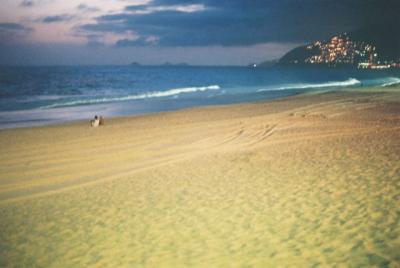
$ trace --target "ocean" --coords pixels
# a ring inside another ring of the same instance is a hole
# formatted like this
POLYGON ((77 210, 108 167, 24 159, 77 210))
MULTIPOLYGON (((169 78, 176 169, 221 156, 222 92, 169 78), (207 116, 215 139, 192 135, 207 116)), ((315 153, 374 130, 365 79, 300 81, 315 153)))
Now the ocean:
POLYGON ((97 114, 107 117, 134 115, 176 110, 191 107, 261 101, 281 98, 307 92, 326 90, 338 90, 349 87, 361 89, 368 86, 385 87, 400 83, 400 70, 392 69, 379 71, 371 70, 327 69, 279 68, 221 67, 163 66, 75 66, 29 67, 10 67, 2 66, 0 70, 0 128, 7 128, 46 125, 77 120, 89 120, 97 114))

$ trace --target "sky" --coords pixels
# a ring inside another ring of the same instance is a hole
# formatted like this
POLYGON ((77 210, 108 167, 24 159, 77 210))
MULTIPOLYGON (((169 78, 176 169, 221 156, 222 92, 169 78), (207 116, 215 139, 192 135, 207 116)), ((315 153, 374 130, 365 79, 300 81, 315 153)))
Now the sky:
POLYGON ((366 26, 375 21, 397 23, 400 6, 400 0, 67 0, 0 0, 0 64, 23 65, 59 65, 128 64, 132 62, 138 62, 142 64, 161 64, 165 62, 201 65, 244 65, 255 62, 278 59, 291 49, 315 40, 325 39, 339 32, 355 30, 366 26))

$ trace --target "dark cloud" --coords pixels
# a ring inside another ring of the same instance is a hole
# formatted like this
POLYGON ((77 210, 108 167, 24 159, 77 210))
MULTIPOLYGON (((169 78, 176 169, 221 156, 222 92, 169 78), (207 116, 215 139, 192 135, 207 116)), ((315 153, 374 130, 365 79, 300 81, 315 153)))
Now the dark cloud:
POLYGON ((64 15, 59 15, 49 16, 42 18, 40 21, 47 24, 51 23, 55 23, 60 22, 69 21, 75 17, 67 14, 62 14, 64 15))
POLYGON ((151 40, 151 38, 140 37, 134 40, 128 39, 123 39, 116 42, 115 47, 121 47, 140 46, 147 46, 158 43, 154 40, 151 40))
MULTIPOLYGON (((82 29, 89 31, 122 33, 132 31, 139 34, 143 40, 150 36, 158 37, 160 46, 207 46, 211 45, 232 46, 243 46, 271 42, 303 42, 326 38, 337 32, 354 30, 374 21, 391 20, 398 17, 400 10, 400 1, 396 0, 289 0, 250 0, 155 0, 147 5, 127 6, 122 13, 98 17, 96 23, 83 25, 82 29), (135 13, 131 11, 151 10, 151 8, 181 5, 203 5, 206 9, 195 12, 184 12, 180 10, 170 10, 154 9, 150 12, 145 14, 135 13)), ((120 40, 116 46, 142 45, 143 41, 131 40, 120 40)))
POLYGON ((106 44, 100 40, 102 40, 102 35, 96 34, 88 34, 82 33, 80 34, 75 35, 77 36, 84 37, 87 39, 87 43, 86 46, 90 48, 101 48, 106 46, 106 44))
POLYGON ((131 6, 126 6, 125 9, 127 11, 142 11, 147 9, 150 5, 129 5, 131 6))
POLYGON ((21 25, 22 24, 12 23, 0 23, 0 30, 14 30, 18 31, 26 29, 25 26, 21 25))
POLYGON ((128 39, 122 39, 118 41, 117 41, 115 45, 117 47, 122 47, 137 46, 141 46, 145 45, 145 43, 143 39, 132 40, 128 39))
POLYGON ((23 0, 20 4, 20 6, 25 7, 31 7, 35 5, 35 2, 32 0, 23 0))
POLYGON ((104 33, 108 32, 113 33, 123 33, 128 31, 131 30, 128 25, 126 25, 123 23, 96 23, 92 24, 86 24, 76 29, 76 31, 81 32, 87 31, 100 33, 104 33))
POLYGON ((8 43, 16 41, 21 39, 33 31, 33 29, 17 23, 0 23, 0 43, 8 43))
POLYGON ((102 42, 93 40, 89 40, 87 43, 87 47, 92 48, 101 48, 105 47, 105 44, 102 42))

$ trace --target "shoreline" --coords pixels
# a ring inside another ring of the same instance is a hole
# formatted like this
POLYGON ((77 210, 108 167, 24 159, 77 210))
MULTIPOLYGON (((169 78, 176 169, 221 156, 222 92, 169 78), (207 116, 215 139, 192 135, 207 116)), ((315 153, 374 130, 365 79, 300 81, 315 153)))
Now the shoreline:
POLYGON ((0 266, 63 266, 86 267, 92 266, 135 267, 190 267, 246 265, 258 267, 330 265, 395 267, 400 264, 398 252, 400 227, 399 201, 400 187, 400 91, 396 88, 384 92, 344 91, 299 95, 277 100, 217 106, 195 107, 169 112, 107 119, 104 126, 92 129, 89 120, 48 126, 0 130, 0 245, 4 245, 0 255, 0 266))
MULTIPOLYGON (((289 99, 305 96, 310 96, 322 94, 327 94, 331 93, 336 94, 342 93, 346 94, 361 93, 359 94, 368 93, 384 93, 397 92, 400 88, 399 86, 392 86, 388 87, 376 87, 354 88, 332 89, 324 89, 293 94, 293 95, 274 98, 254 101, 242 102, 236 103, 203 105, 188 107, 179 108, 171 110, 161 111, 147 112, 135 114, 120 115, 116 115, 105 118, 105 119, 110 120, 143 117, 155 115, 161 115, 185 111, 189 111, 193 109, 210 109, 214 108, 216 109, 226 107, 267 103, 279 101, 291 100, 289 99)), ((84 122, 88 122, 93 118, 89 118, 85 119, 77 119, 67 120, 59 122, 49 123, 48 124, 44 123, 37 125, 2 127, 0 125, 0 131, 19 129, 25 129, 46 127, 66 125, 77 124, 83 124, 84 122)), ((90 105, 83 107, 89 109, 94 106, 90 105)), ((96 113, 94 110, 93 117, 96 113)))

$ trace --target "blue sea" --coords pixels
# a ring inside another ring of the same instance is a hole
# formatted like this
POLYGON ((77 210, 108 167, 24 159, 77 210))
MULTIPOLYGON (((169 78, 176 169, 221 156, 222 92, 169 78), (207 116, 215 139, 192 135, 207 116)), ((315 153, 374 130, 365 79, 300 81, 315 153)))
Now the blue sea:
POLYGON ((312 91, 335 90, 351 87, 356 89, 370 86, 385 87, 400 83, 400 70, 387 70, 381 71, 337 69, 271 68, 164 66, 69 66, 47 67, 5 67, 0 67, 0 128, 6 128, 45 125, 92 118, 95 114, 107 117, 135 115, 174 110, 190 107, 261 101, 281 98, 312 91))

